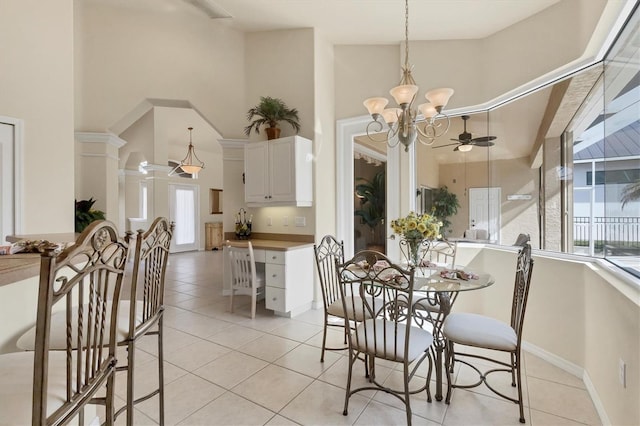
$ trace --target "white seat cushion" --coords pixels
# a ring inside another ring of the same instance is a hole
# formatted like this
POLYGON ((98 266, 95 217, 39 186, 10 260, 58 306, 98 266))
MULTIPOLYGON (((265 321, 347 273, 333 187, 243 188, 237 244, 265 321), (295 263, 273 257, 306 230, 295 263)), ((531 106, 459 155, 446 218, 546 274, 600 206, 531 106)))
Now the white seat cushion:
POLYGON ((352 333, 353 342, 359 351, 374 354, 376 358, 380 358, 398 362, 402 362, 406 358, 410 363, 423 354, 431 345, 433 341, 433 336, 429 332, 417 327, 412 327, 410 331, 408 353, 405 357, 404 350, 406 326, 402 324, 397 325, 397 332, 395 329, 396 323, 380 319, 367 319, 358 326, 356 331, 352 333), (355 341, 356 332, 359 338, 359 342, 355 341), (376 335, 374 340, 373 336, 374 332, 374 326, 376 335), (366 343, 364 337, 366 332, 366 343))
POLYGON ((440 306, 438 302, 434 300, 434 295, 431 294, 427 296, 426 292, 413 292, 413 305, 417 308, 415 309, 420 309, 428 311, 434 313, 438 313, 440 310, 440 306))
MULTIPOLYGON (((50 350, 66 350, 66 320, 64 311, 55 312, 51 317, 51 323, 50 350)), ((124 300, 120 302, 117 321, 118 329, 116 338, 119 343, 128 337, 129 329, 130 300, 124 300)), ((16 344, 19 349, 32 351, 35 347, 35 335, 36 327, 34 326, 22 335, 18 340, 16 344)), ((136 301, 136 327, 142 323, 142 301, 136 301)), ((73 341, 76 342, 77 318, 74 318, 73 335, 73 341)), ((105 333, 109 333, 109 324, 106 324, 105 333)), ((84 337, 88 334, 85 327, 84 337)), ((85 305, 85 314, 89 305, 85 305)), ((109 302, 107 310, 112 306, 109 302)))
POLYGON ((483 348, 507 351, 512 351, 516 349, 517 341, 517 337, 515 332, 511 326, 501 321, 488 317, 476 314, 468 313, 453 313, 446 317, 443 326, 443 334, 447 339, 456 343, 483 348))
MULTIPOLYGON (((0 425, 24 425, 31 424, 32 416, 32 395, 34 360, 34 352, 20 352, 0 355, 0 425)), ((65 359, 66 353, 61 351, 50 352, 49 359, 48 394, 47 413, 51 414, 64 403, 66 396, 66 363, 65 359)))
MULTIPOLYGON (((363 305, 361 297, 346 297, 347 309, 348 318, 355 321, 360 322, 367 318, 371 318, 370 312, 363 311, 362 307, 363 305), (354 314, 354 306, 356 311, 354 314)), ((327 309, 327 313, 344 319, 344 311, 341 298, 331 304, 327 309)))

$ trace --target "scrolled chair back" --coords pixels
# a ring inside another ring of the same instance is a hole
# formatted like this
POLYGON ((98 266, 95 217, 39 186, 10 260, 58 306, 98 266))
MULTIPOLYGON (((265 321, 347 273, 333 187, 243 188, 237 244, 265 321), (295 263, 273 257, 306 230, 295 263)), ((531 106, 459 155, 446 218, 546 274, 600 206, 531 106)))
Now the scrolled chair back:
MULTIPOLYGON (((130 310, 129 324, 130 328, 129 336, 133 338, 137 332, 135 328, 139 330, 145 327, 148 322, 154 320, 163 308, 164 287, 166 270, 174 227, 174 223, 162 217, 157 217, 147 231, 137 230, 135 237, 135 250, 131 286, 131 300, 141 300, 140 306, 130 310), (136 321, 136 317, 140 317, 141 321, 136 321)), ((134 232, 128 231, 125 238, 128 244, 132 243, 134 232)))
POLYGON ((116 342, 118 306, 128 253, 128 244, 119 238, 115 225, 107 221, 95 221, 86 228, 74 245, 60 252, 48 247, 41 257, 41 262, 34 358, 33 397, 33 424, 53 424, 64 423, 75 416, 108 379, 113 380, 116 364, 116 342), (49 393, 56 389, 48 389, 48 378, 51 354, 60 354, 66 358, 66 399, 55 401, 55 408, 46 406, 51 400, 49 393), (63 309, 66 319, 66 350, 64 354, 49 350, 49 340, 52 331, 50 319, 55 305, 63 309), (74 303, 79 300, 85 303, 74 303))
POLYGON ((370 352, 378 352, 384 359, 400 361, 408 351, 409 337, 412 327, 403 327, 407 324, 413 324, 413 309, 412 305, 414 276, 414 268, 404 269, 390 261, 387 257, 378 252, 365 250, 358 253, 350 260, 335 267, 340 281, 340 289, 345 312, 364 311, 372 318, 365 321, 370 326, 356 327, 349 337, 351 346, 361 348, 371 348, 370 352), (347 297, 355 294, 360 297, 347 297), (355 306, 356 302, 362 305, 355 306))
POLYGON ((531 246, 526 244, 519 250, 517 260, 513 299, 512 300, 511 327, 515 330, 518 337, 519 342, 521 337, 530 286, 533 267, 533 261, 531 253, 531 246))
POLYGON ((325 310, 337 300, 340 298, 339 283, 336 273, 336 263, 340 264, 344 263, 344 247, 343 242, 339 241, 331 235, 325 235, 318 245, 314 245, 314 250, 315 258, 325 310))

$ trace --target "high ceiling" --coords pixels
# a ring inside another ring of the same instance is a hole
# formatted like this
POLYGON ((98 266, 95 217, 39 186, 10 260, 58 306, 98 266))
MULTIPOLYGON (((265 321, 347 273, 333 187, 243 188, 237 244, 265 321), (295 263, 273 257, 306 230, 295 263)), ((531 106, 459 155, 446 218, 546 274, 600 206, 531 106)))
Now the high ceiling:
MULTIPOLYGON (((221 18, 225 24, 246 32, 270 30, 313 27, 321 35, 335 44, 396 44, 404 39, 404 0, 86 0, 138 9, 155 9, 171 13, 178 10, 190 10, 195 13, 219 16, 231 15, 231 18, 221 18)), ((409 39, 416 40, 475 39, 483 38, 519 22, 559 2, 559 0, 409 0, 409 39)))
MULTIPOLYGON (((404 38, 405 5, 403 0, 82 0, 86 2, 138 10, 152 10, 170 15, 175 13, 190 14, 224 25, 246 32, 313 27, 317 34, 335 44, 400 44, 404 38)), ((481 39, 514 25, 560 2, 556 0, 409 0, 409 40, 481 39)), ((442 163, 465 161, 486 161, 488 154, 494 159, 521 157, 528 156, 538 130, 539 121, 530 119, 532 111, 543 113, 550 89, 505 106, 490 114, 476 114, 469 123, 469 131, 476 136, 493 135, 497 137, 495 146, 489 149, 478 147, 463 155, 449 147, 433 150, 432 154, 442 163)), ((445 145, 462 132, 462 121, 456 116, 452 119, 450 132, 433 146, 445 145)))

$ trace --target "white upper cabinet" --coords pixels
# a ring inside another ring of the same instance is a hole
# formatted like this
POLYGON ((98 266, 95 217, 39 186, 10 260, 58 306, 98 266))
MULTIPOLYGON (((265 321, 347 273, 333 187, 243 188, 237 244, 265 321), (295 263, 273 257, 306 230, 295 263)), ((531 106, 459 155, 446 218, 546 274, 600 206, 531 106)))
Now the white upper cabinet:
POLYGON ((245 179, 245 201, 248 206, 265 206, 269 205, 292 206, 311 206, 313 197, 312 182, 312 162, 311 141, 299 136, 292 136, 269 141, 251 142, 246 145, 244 155, 245 179))

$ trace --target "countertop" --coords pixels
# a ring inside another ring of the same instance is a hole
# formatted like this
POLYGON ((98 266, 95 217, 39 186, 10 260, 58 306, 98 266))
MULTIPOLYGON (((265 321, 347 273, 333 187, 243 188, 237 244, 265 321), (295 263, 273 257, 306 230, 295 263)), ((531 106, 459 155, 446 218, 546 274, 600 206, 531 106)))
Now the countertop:
MULTIPOLYGON (((38 276, 40 269, 40 253, 18 253, 11 255, 4 255, 0 256, 0 286, 2 286, 33 277, 38 276)), ((13 243, 23 240, 45 240, 54 243, 64 243, 75 242, 79 234, 71 233, 51 233, 49 234, 39 234, 9 235, 5 237, 7 241, 13 243)))
MULTIPOLYGON (((279 251, 283 251, 292 250, 309 247, 313 247, 313 243, 304 242, 284 241, 279 240, 257 239, 249 239, 254 249, 272 250, 279 251)), ((232 245, 236 244, 241 245, 248 240, 228 240, 232 245)))
POLYGON ((80 234, 72 233, 52 233, 50 234, 35 234, 13 235, 7 235, 6 238, 7 242, 15 243, 21 240, 44 240, 48 241, 52 243, 64 243, 75 242, 80 234))
POLYGON ((40 253, 19 253, 17 254, 0 256, 0 287, 9 284, 39 275, 40 261, 40 253))

